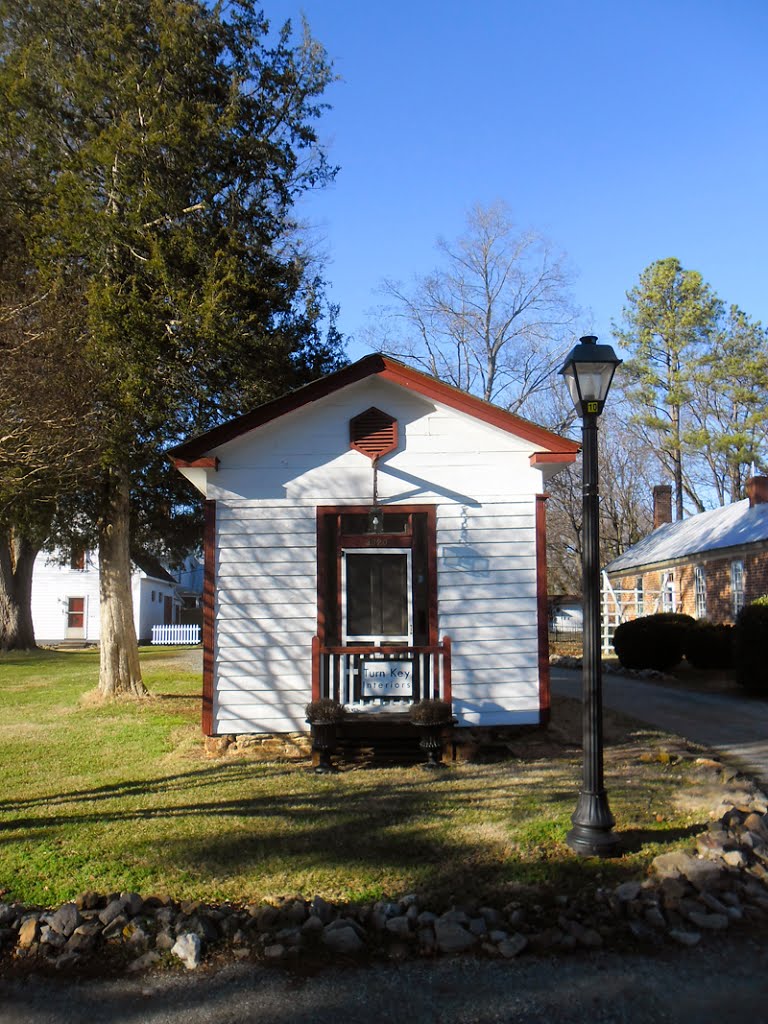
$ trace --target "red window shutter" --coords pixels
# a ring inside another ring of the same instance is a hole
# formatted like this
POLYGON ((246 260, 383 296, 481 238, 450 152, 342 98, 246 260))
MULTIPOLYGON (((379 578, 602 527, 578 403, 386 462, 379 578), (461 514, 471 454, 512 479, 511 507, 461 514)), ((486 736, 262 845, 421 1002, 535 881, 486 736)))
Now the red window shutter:
POLYGON ((350 420, 350 447, 373 460, 382 456, 396 449, 398 444, 398 438, 397 419, 373 406, 350 420))

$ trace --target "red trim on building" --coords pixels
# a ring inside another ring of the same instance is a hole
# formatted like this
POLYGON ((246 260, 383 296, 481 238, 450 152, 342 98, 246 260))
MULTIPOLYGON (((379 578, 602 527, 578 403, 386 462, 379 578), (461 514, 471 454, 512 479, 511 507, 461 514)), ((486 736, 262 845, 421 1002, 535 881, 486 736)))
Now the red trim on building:
POLYGON ((443 698, 450 703, 452 702, 452 687, 451 664, 451 652, 452 642, 449 636, 443 637, 444 660, 444 694, 443 698))
POLYGON ((531 466, 535 466, 545 464, 570 464, 575 462, 577 457, 577 452, 567 454, 559 453, 553 453, 535 452, 529 458, 529 462, 531 466))
POLYGON ((214 500, 205 500, 204 505, 204 576, 203 599, 203 688, 202 711, 202 730, 204 735, 209 736, 214 734, 213 721, 214 676, 214 639, 216 568, 216 504, 214 500))
POLYGON ((214 457, 203 457, 195 459, 189 460, 178 458, 173 459, 174 467, 180 470, 186 468, 212 468, 218 471, 219 463, 219 459, 214 457))
POLYGON ((312 660, 311 677, 312 681, 311 700, 314 701, 320 699, 321 644, 318 636, 312 637, 312 660))
MULTIPOLYGON (((437 513, 436 506, 426 506, 427 518, 427 568, 429 592, 429 613, 428 636, 430 645, 436 643, 438 635, 438 617, 439 607, 437 557, 437 513)), ((450 667, 446 684, 450 690, 450 667)), ((448 657, 450 662, 450 641, 449 639, 448 657)))
MULTIPOLYGON (((317 522, 317 634, 322 644, 326 646, 340 643, 341 603, 340 579, 341 575, 342 536, 337 518, 343 514, 366 514, 371 510, 369 505, 341 505, 337 506, 318 506, 316 510, 317 522), (327 572, 331 542, 334 546, 336 606, 334 610, 334 621, 329 620, 329 595, 331 588, 327 572)), ((435 505, 393 505, 382 505, 382 510, 406 514, 426 514, 427 534, 427 567, 429 600, 428 609, 428 645, 437 645, 438 615, 436 524, 437 512, 435 505)), ((391 535, 389 543, 397 547, 413 547, 413 535, 398 535, 391 535)), ((381 546, 384 535, 377 535, 361 541, 357 544, 344 542, 344 546, 381 546)))
POLYGON ((538 653, 540 724, 544 725, 548 723, 551 709, 548 615, 546 540, 546 501, 549 495, 543 494, 536 497, 536 546, 538 653))
POLYGON ((374 354, 366 357, 337 372, 324 377, 170 449, 174 459, 196 460, 213 449, 246 433, 361 380, 376 375, 501 429, 546 450, 547 454, 562 455, 565 462, 573 461, 580 447, 576 442, 562 437, 502 409, 380 354, 374 354))

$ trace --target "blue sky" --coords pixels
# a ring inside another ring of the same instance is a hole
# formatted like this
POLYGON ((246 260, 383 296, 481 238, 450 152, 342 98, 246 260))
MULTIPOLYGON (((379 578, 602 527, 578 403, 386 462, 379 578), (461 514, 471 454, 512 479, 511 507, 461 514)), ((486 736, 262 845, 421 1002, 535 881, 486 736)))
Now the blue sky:
POLYGON ((768 321, 766 254, 768 247, 768 80, 765 51, 768 44, 768 4, 763 0, 579 0, 478 0, 460 3, 455 0, 265 0, 265 12, 275 23, 305 13, 315 37, 326 47, 341 78, 327 93, 333 107, 320 121, 320 134, 340 171, 335 184, 305 201, 300 212, 318 227, 328 259, 326 272, 332 298, 341 304, 340 325, 355 359, 366 352, 360 335, 382 297, 375 292, 384 277, 407 282, 437 265, 436 237, 456 238, 472 204, 505 200, 521 227, 534 227, 566 252, 576 273, 575 298, 587 311, 580 328, 609 340, 611 321, 619 317, 626 293, 649 263, 671 255, 700 272, 725 301, 736 303, 754 318, 768 321))

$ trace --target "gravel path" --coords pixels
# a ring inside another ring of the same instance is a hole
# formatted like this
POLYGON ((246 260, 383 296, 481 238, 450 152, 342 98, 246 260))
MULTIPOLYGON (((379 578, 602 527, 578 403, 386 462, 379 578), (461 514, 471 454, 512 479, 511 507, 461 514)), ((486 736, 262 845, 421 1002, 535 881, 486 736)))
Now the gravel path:
POLYGON ((663 957, 644 955, 521 959, 509 962, 491 962, 466 958, 361 968, 336 968, 311 977, 251 965, 228 968, 215 974, 169 975, 132 980, 67 982, 54 978, 0 983, 0 1024, 237 1024, 405 1024, 539 1024, 703 1024, 739 1020, 762 1024, 768 1020, 768 947, 762 942, 743 938, 717 941, 707 948, 669 950, 663 957))

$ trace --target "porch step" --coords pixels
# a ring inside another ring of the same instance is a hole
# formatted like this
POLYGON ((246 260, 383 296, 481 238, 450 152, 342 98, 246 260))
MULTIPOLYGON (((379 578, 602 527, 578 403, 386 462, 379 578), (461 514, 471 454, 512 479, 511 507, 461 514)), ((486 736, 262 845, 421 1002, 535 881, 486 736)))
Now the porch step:
POLYGON ((380 716, 355 715, 347 718, 339 730, 338 739, 338 755, 347 761, 368 763, 412 764, 424 760, 424 755, 419 746, 419 734, 417 729, 401 716, 392 716, 395 721, 382 721, 380 716))

